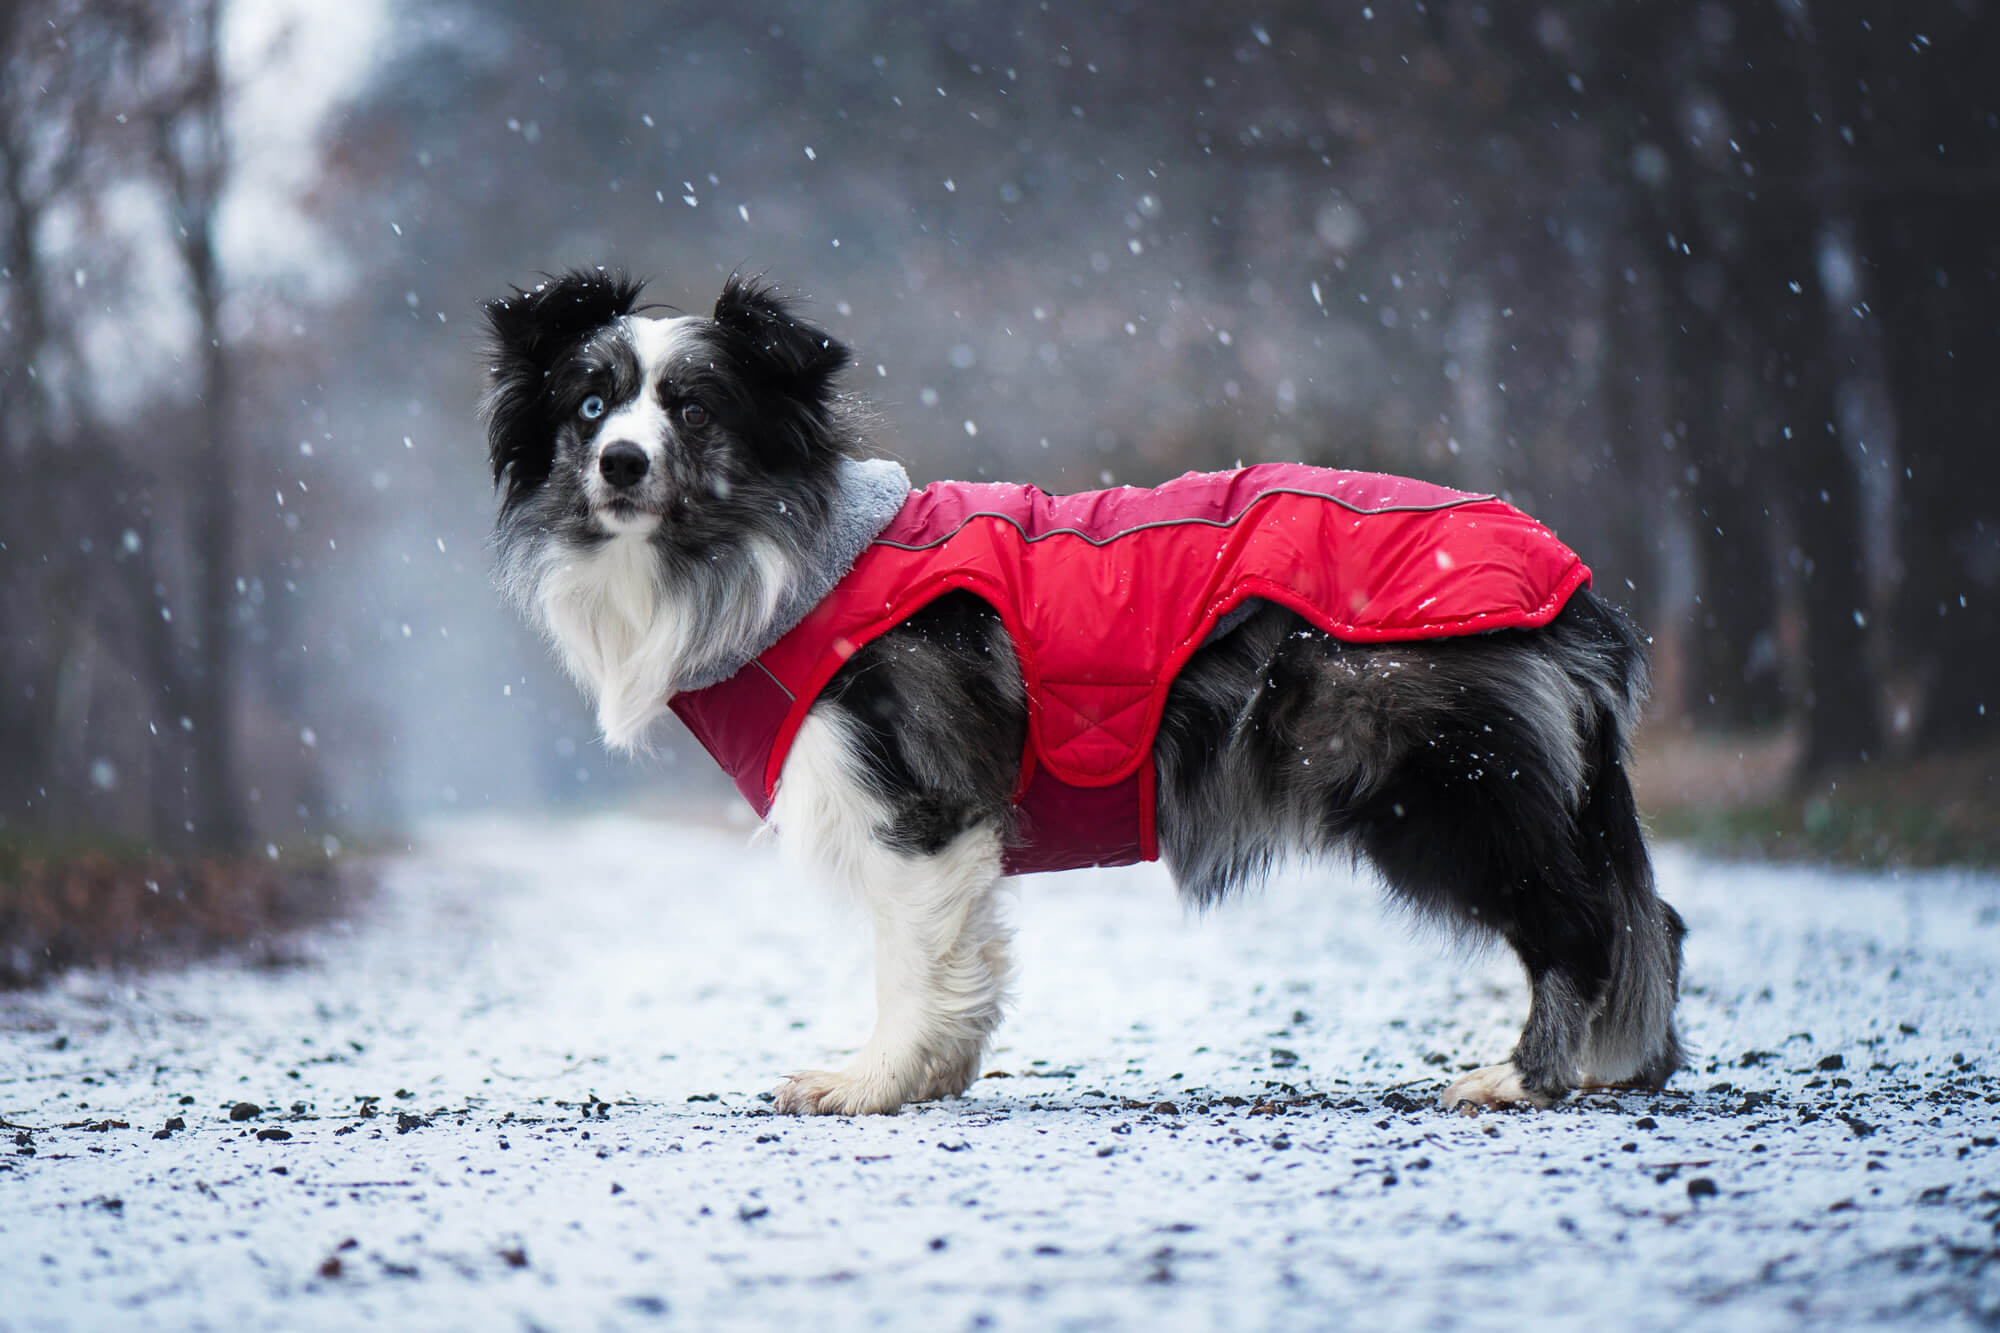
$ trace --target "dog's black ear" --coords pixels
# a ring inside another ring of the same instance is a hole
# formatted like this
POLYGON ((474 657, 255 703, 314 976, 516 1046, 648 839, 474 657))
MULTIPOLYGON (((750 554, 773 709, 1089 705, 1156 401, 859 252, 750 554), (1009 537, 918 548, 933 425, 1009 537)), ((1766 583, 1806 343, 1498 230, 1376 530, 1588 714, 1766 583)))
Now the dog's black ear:
POLYGON ((833 381, 850 361, 849 349, 831 335, 804 321, 771 285, 734 274, 727 281, 714 310, 715 323, 734 344, 732 349, 743 364, 760 375, 768 386, 793 395, 819 408, 833 396, 833 381))
POLYGON ((621 273, 599 270, 573 270, 549 278, 532 288, 487 302, 484 307, 489 334, 488 392, 483 406, 494 484, 507 483, 509 502, 547 476, 553 463, 553 424, 543 418, 542 391, 545 377, 559 358, 598 328, 633 311, 645 284, 621 273))
POLYGON ((487 302, 484 308, 494 350, 499 356, 517 358, 542 371, 548 370, 560 355, 600 326, 632 312, 645 285, 644 280, 633 279, 617 271, 579 269, 552 276, 530 289, 515 289, 512 295, 487 302))

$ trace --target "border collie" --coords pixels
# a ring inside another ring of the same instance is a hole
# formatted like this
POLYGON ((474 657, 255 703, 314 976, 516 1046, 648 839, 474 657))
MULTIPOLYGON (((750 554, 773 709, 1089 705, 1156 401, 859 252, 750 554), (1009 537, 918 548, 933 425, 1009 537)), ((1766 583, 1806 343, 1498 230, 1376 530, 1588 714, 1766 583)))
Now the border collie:
MULTIPOLYGON (((1389 644, 1342 642, 1275 601, 1253 601, 1214 629, 1172 680, 1151 753, 1158 848, 1188 902, 1206 906, 1251 883, 1286 855, 1349 854, 1372 863, 1398 902, 1455 928, 1510 944, 1524 966, 1531 996, 1525 1028, 1507 1060, 1463 1075, 1441 1093, 1443 1106, 1548 1105, 1580 1085, 1661 1086, 1682 1062, 1674 1024, 1683 923, 1657 895, 1624 763, 1647 681, 1643 642, 1623 615, 1583 586, 1546 625, 1389 644)), ((868 414, 837 386, 849 352, 762 283, 730 278, 711 316, 647 317, 637 307, 643 284, 601 271, 573 271, 487 304, 491 378, 482 410, 500 503, 496 537, 501 583, 594 702, 608 745, 636 750, 677 693, 714 685, 769 648, 825 595, 881 526, 881 468, 891 469, 890 512, 906 492, 900 469, 867 456, 868 414)), ((818 696, 785 759, 770 815, 784 843, 857 891, 874 919, 878 1011, 874 1033, 846 1069, 795 1074, 776 1091, 780 1112, 858 1114, 959 1094, 976 1078, 1008 996, 1011 938, 999 904, 1028 718, 1020 661, 995 609, 962 591, 941 597, 858 650, 818 696)))

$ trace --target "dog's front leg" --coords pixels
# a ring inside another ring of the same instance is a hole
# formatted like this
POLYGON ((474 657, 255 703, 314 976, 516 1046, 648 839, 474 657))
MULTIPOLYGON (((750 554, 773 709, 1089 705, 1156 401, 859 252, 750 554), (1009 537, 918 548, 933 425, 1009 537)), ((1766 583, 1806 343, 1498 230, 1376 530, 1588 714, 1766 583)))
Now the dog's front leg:
POLYGON ((776 1092, 776 1110, 796 1114, 891 1113, 905 1103, 959 1094, 976 1078, 988 1041, 1001 1018, 1010 976, 1009 933, 1000 905, 1001 842, 997 828, 976 824, 931 853, 902 850, 885 840, 889 817, 881 802, 850 778, 853 768, 838 725, 814 715, 802 730, 787 764, 775 814, 783 840, 856 892, 868 908, 874 927, 877 1007, 876 1028, 853 1062, 837 1072, 807 1071, 786 1080, 776 1092))
POLYGON ((999 841, 990 828, 966 832, 936 856, 914 857, 891 852, 878 859, 875 873, 862 885, 874 922, 877 1015, 874 1031, 853 1062, 838 1072, 811 1071, 795 1075, 778 1088, 776 1107, 786 1113, 860 1114, 893 1112, 904 1103, 959 1094, 976 1078, 987 1043, 1002 1014, 1009 968, 1007 931, 998 906, 999 841))

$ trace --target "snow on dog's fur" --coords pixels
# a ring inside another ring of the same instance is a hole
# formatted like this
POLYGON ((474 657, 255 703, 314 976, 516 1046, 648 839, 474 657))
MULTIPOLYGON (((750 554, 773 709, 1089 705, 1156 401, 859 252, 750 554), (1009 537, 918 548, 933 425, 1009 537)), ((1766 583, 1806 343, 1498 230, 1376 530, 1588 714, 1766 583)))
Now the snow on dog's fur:
MULTIPOLYGON (((1531 989, 1528 1022, 1509 1059, 1463 1076, 1443 1092, 1444 1105, 1548 1104, 1580 1084, 1663 1084, 1682 1060, 1673 1022, 1683 926, 1656 894, 1624 762, 1645 687, 1644 647, 1630 623, 1585 588, 1545 628, 1385 645, 1346 644, 1265 602, 1204 644, 1175 679, 1154 747, 1160 851, 1189 902, 1217 902, 1291 854, 1357 854, 1374 864, 1399 902, 1463 930, 1504 939, 1522 960, 1531 989)), ((594 701, 607 743, 638 748, 675 693, 713 683, 771 644, 832 584, 827 535, 842 522, 845 479, 866 447, 866 416, 835 387, 849 353, 761 284, 731 278, 710 317, 636 314, 641 284, 600 272, 572 272, 488 305, 492 360, 485 414, 494 479, 503 492, 496 537, 503 585, 594 701)), ((821 694, 785 763, 772 815, 784 842, 861 896, 876 929, 877 1030, 846 1069, 795 1075, 777 1093, 780 1111, 866 1113, 962 1092, 974 1079, 1001 1017, 1012 963, 998 894, 1028 708, 1013 647, 991 606, 952 592, 861 649, 821 694)))

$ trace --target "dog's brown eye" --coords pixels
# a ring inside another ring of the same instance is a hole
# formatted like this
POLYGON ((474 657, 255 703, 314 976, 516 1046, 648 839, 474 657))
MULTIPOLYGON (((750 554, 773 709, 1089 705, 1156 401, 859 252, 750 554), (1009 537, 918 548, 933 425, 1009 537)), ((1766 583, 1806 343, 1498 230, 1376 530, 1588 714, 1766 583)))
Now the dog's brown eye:
POLYGON ((691 427, 700 427, 706 425, 711 417, 707 408, 699 402, 690 401, 683 404, 680 409, 680 415, 683 423, 691 427))

